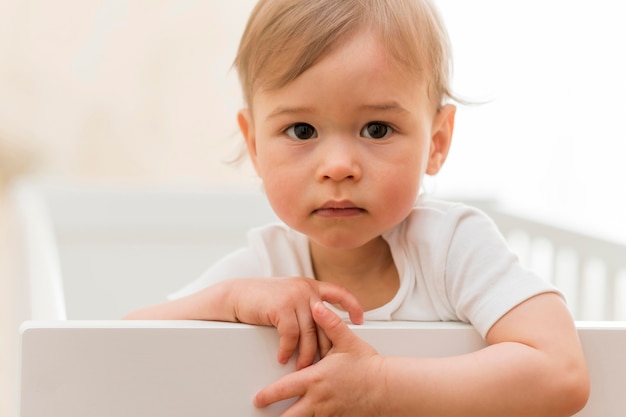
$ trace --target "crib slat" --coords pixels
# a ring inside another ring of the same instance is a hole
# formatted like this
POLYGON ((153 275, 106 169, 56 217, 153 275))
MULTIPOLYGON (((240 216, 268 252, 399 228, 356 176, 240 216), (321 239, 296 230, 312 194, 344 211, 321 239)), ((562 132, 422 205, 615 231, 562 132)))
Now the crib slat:
POLYGON ((616 310, 617 298, 618 294, 616 290, 616 282, 619 270, 612 268, 607 268, 606 273, 606 283, 605 281, 606 289, 606 297, 604 306, 605 310, 603 320, 616 320, 616 310))

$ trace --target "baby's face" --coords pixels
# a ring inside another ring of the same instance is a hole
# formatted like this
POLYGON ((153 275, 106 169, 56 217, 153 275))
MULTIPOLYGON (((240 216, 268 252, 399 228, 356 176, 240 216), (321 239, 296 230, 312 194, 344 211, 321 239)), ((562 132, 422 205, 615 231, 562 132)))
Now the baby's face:
POLYGON ((344 43, 285 87, 255 93, 252 105, 253 113, 241 112, 240 121, 253 163, 263 182, 268 199, 279 217, 291 227, 309 236, 312 241, 329 248, 350 249, 360 247, 401 222, 408 214, 416 199, 424 172, 435 173, 438 167, 432 142, 438 131, 442 112, 428 99, 425 83, 415 77, 410 78, 394 69, 393 64, 375 37, 364 31, 344 43))

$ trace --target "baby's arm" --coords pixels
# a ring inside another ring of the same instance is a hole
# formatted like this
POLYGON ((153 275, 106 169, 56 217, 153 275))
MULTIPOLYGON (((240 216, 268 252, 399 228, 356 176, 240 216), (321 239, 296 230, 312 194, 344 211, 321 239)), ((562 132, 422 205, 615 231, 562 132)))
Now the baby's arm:
POLYGON ((472 354, 447 359, 406 361, 395 358, 387 358, 382 368, 387 381, 386 388, 387 394, 385 403, 389 411, 386 415, 410 415, 414 402, 429 415, 529 416, 570 416, 584 406, 588 397, 589 383, 584 358, 575 327, 562 299, 557 294, 549 293, 534 297, 519 305, 504 316, 492 327, 487 336, 490 346, 472 354))
POLYGON ((513 309, 499 320, 488 333, 487 338, 490 346, 474 353, 446 358, 415 358, 383 357, 352 333, 333 313, 319 305, 314 307, 314 318, 334 344, 327 356, 315 365, 287 376, 258 393, 254 403, 261 407, 292 396, 302 396, 285 415, 293 416, 306 415, 326 416, 341 415, 346 412, 361 416, 552 416, 571 416, 585 405, 589 391, 589 382, 583 355, 574 324, 561 298, 554 293, 546 293, 529 299, 513 309))
POLYGON ((249 279, 231 279, 220 282, 185 297, 159 304, 142 308, 127 315, 124 319, 199 320, 207 320, 235 322, 276 327, 280 336, 278 359, 281 363, 286 363, 297 348, 299 353, 296 363, 298 370, 313 363, 319 346, 321 357, 330 349, 330 344, 325 336, 317 331, 317 327, 311 315, 311 306, 320 301, 324 301, 339 305, 348 312, 353 323, 360 324, 363 320, 363 312, 357 299, 344 288, 334 284, 321 282, 308 278, 253 278, 249 279))

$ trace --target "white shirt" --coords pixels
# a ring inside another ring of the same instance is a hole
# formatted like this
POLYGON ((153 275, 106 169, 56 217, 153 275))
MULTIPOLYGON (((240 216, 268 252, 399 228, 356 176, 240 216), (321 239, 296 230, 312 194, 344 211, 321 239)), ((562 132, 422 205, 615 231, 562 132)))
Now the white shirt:
MULTIPOLYGON (((484 338, 493 324, 515 306, 536 295, 547 292, 558 292, 552 285, 521 265, 491 219, 478 210, 462 204, 433 200, 421 197, 407 218, 397 226, 382 235, 388 243, 400 278, 400 288, 391 301, 381 307, 365 312, 365 320, 434 321, 461 321, 471 323, 484 338)), ((169 297, 182 297, 225 279, 257 277, 314 277, 307 237, 280 223, 249 230, 248 237, 249 245, 230 254, 212 266, 198 279, 169 297)), ((344 318, 348 315, 340 311, 344 318)))

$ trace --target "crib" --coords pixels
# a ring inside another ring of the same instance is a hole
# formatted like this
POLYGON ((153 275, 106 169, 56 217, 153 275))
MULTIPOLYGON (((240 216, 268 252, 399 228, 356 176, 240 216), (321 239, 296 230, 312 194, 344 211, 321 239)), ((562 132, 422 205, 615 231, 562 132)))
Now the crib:
MULTIPOLYGON (((277 219, 257 186, 216 186, 199 189, 73 186, 24 181, 13 187, 11 198, 20 218, 21 275, 19 293, 20 316, 27 329, 40 327, 61 329, 87 323, 100 327, 99 323, 115 320, 136 307, 162 301, 164 297, 199 275, 214 260, 245 243, 245 232, 251 227, 277 219)), ((626 247, 621 245, 528 219, 503 209, 493 201, 467 201, 491 216, 523 263, 554 282, 564 291, 580 332, 592 370, 592 381, 601 381, 602 392, 592 390, 592 399, 579 416, 626 416, 626 404, 618 394, 626 391, 626 362, 617 368, 606 363, 619 352, 626 352, 626 324, 618 321, 626 319, 626 247), (605 350, 607 340, 610 344, 610 356, 605 350)))
POLYGON ((14 188, 13 200, 22 220, 23 285, 22 293, 26 295, 23 316, 31 320, 100 319, 116 319, 139 306, 162 301, 164 297, 202 273, 205 268, 220 257, 245 243, 247 229, 277 219, 260 191, 252 186, 229 189, 220 186, 202 190, 153 188, 147 189, 42 185, 23 183, 14 188))

